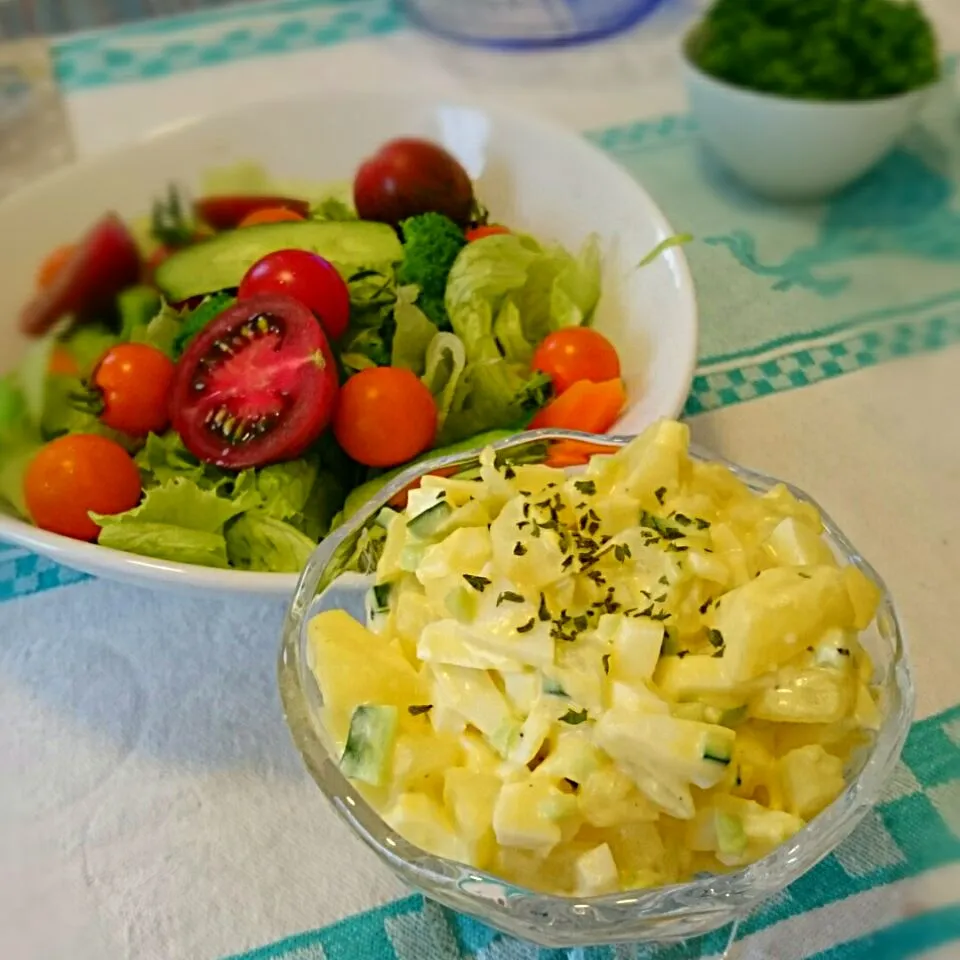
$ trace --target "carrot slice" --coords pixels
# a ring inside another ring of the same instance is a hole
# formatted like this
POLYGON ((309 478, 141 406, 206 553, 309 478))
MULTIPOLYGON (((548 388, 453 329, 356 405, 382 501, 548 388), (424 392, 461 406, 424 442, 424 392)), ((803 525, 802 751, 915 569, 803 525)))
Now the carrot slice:
POLYGON ((239 228, 271 223, 303 221, 304 217, 299 212, 282 207, 273 207, 256 210, 248 214, 239 224, 239 228))
POLYGON ((545 463, 549 466, 560 469, 587 464, 592 456, 615 453, 615 448, 604 445, 592 444, 579 441, 566 440, 552 443, 545 463))
POLYGON ((36 284, 39 289, 45 289, 50 286, 61 272, 66 264, 72 257, 76 249, 76 244, 68 243, 55 248, 45 257, 37 271, 36 284))
POLYGON ((53 349, 50 360, 48 371, 50 375, 75 376, 79 376, 80 370, 76 360, 65 348, 58 346, 53 349))
POLYGON ((617 378, 599 383, 582 380, 571 385, 566 391, 537 413, 528 427, 532 430, 546 428, 575 430, 602 435, 615 423, 626 402, 626 394, 622 380, 617 378))

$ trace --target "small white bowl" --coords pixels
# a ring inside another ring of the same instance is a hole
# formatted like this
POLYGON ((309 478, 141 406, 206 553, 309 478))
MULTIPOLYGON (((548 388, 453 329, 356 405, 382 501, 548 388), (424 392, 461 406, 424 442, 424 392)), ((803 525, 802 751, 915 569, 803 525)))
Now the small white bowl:
POLYGON ((761 195, 778 200, 798 201, 819 199, 836 192, 859 178, 885 157, 912 124, 931 87, 884 99, 855 102, 815 102, 762 93, 725 83, 700 70, 687 55, 685 41, 683 49, 683 71, 690 104, 705 143, 739 180, 761 195))

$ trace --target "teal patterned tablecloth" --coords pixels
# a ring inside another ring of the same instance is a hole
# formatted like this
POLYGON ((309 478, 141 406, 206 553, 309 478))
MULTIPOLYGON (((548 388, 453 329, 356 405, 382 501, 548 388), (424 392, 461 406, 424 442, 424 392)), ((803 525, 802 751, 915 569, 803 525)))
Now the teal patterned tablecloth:
MULTIPOLYGON (((920 708, 901 762, 880 803, 848 841, 800 881, 740 924, 730 957, 836 960, 960 956, 960 669, 950 604, 960 563, 960 421, 960 111, 951 56, 946 80, 910 136, 869 177, 829 202, 799 207, 774 206, 742 191, 701 152, 695 121, 683 111, 672 58, 682 2, 638 33, 592 50, 516 60, 436 45, 409 31, 389 0, 271 0, 122 26, 53 42, 49 62, 64 102, 62 131, 82 156, 199 109, 227 108, 249 97, 397 82, 454 96, 474 90, 507 96, 569 122, 631 172, 657 198, 676 228, 697 237, 687 251, 702 308, 701 354, 686 409, 696 439, 732 458, 794 480, 820 498, 889 581, 912 639, 920 708)), ((683 960, 722 955, 731 931, 675 946, 539 950, 409 894, 343 830, 302 770, 285 730, 274 687, 273 661, 283 604, 192 599, 123 588, 80 575, 19 548, 0 544, 0 723, 8 733, 0 763, 0 956, 188 960, 683 960)), ((960 49, 960 18, 949 0, 933 5, 949 49, 960 49)), ((37 11, 0 1, 0 32, 20 29, 37 11)), ((102 17, 107 6, 88 5, 69 14, 102 17)))

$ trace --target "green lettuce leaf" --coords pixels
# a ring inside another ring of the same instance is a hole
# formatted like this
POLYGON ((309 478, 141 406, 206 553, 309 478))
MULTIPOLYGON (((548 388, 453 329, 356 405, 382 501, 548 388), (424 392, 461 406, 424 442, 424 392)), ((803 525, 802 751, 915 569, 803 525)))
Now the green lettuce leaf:
POLYGON ((219 496, 216 491, 203 488, 193 481, 184 477, 176 477, 147 491, 143 500, 137 507, 120 514, 94 517, 103 527, 147 522, 167 524, 210 533, 221 532, 226 522, 249 509, 259 507, 259 496, 250 489, 239 496, 230 498, 219 496))
POLYGON ((62 345, 75 360, 82 375, 88 376, 106 352, 120 342, 120 338, 102 323, 86 323, 74 327, 62 341, 62 345))
POLYGON ((297 517, 304 511, 318 475, 318 465, 315 460, 303 458, 269 466, 255 472, 255 490, 261 501, 263 512, 268 516, 281 520, 288 521, 297 517))
POLYGON ((172 341, 172 347, 175 358, 179 358, 197 335, 213 320, 236 302, 236 298, 227 293, 218 293, 207 297, 184 317, 177 332, 172 341))
POLYGON ((486 342, 495 336, 508 361, 527 363, 534 348, 547 334, 563 327, 589 323, 600 297, 601 267, 598 239, 592 235, 575 257, 557 245, 542 247, 529 237, 512 234, 488 237, 467 246, 454 264, 447 287, 446 304, 454 330, 464 340, 469 361, 491 356, 486 342))
POLYGON ((460 338, 449 332, 440 332, 433 337, 427 350, 425 361, 425 370, 422 380, 434 396, 438 411, 438 424, 442 430, 449 413, 455 402, 461 379, 466 366, 466 351, 460 338))
POLYGON ((43 442, 38 430, 28 417, 25 399, 14 372, 0 378, 0 502, 10 507, 20 516, 27 517, 27 512, 23 492, 23 478, 28 464, 43 442))
POLYGON ((247 512, 229 525, 226 534, 226 540, 229 562, 236 569, 284 573, 296 573, 302 569, 316 546, 316 541, 307 536, 292 525, 263 511, 247 512))
POLYGON ((218 490, 232 480, 231 476, 215 467, 202 463, 188 451, 178 434, 173 431, 167 431, 163 435, 149 434, 142 448, 135 457, 145 488, 162 485, 178 478, 188 479, 204 490, 218 490))
POLYGON ((184 317, 182 313, 164 301, 157 313, 147 326, 144 336, 144 341, 164 353, 173 360, 177 358, 175 343, 183 327, 184 317))
POLYGON ((102 546, 143 556, 170 561, 217 568, 228 568, 227 544, 223 534, 189 529, 178 525, 148 522, 134 522, 126 524, 103 526, 97 542, 102 546))
POLYGON ((161 298, 155 289, 145 286, 134 286, 122 291, 117 298, 117 304, 121 325, 119 340, 126 342, 133 341, 140 342, 145 340, 148 326, 161 307, 161 298))
POLYGON ((40 426, 43 437, 48 440, 70 433, 94 434, 113 440, 131 453, 139 447, 138 441, 103 424, 97 414, 98 408, 96 398, 89 390, 81 378, 61 375, 49 375, 44 384, 44 403, 40 426))
POLYGON ((101 545, 170 561, 226 567, 228 563, 224 528, 228 521, 259 505, 259 496, 251 490, 230 499, 220 496, 213 490, 204 489, 193 481, 184 477, 176 477, 148 491, 140 504, 131 510, 115 515, 90 514, 102 528, 98 540, 101 545))
POLYGON ((519 309, 513 299, 507 299, 497 314, 493 327, 493 334, 505 357, 518 363, 529 364, 533 357, 535 345, 526 338, 519 309))
POLYGON ((407 368, 420 376, 425 372, 428 348, 438 332, 436 325, 416 306, 417 288, 407 286, 399 288, 394 312, 395 326, 392 348, 391 366, 407 368))

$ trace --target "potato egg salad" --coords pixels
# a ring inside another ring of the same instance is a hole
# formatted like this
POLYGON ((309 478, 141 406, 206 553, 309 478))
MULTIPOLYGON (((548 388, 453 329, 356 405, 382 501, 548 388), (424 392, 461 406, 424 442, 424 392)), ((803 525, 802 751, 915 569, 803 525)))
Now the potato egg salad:
POLYGON ((386 508, 377 519, 386 532, 364 626, 339 609, 318 614, 309 622, 309 658, 324 699, 323 721, 339 752, 341 769, 393 829, 424 850, 483 869, 525 888, 565 895, 586 896, 682 881, 750 863, 786 841, 842 793, 846 763, 880 723, 869 656, 857 639, 873 620, 880 589, 856 567, 837 565, 816 510, 781 486, 758 496, 723 465, 691 459, 687 426, 664 420, 613 455, 596 456, 576 474, 541 464, 511 464, 487 449, 477 471, 453 477, 425 476, 401 513, 386 508))

